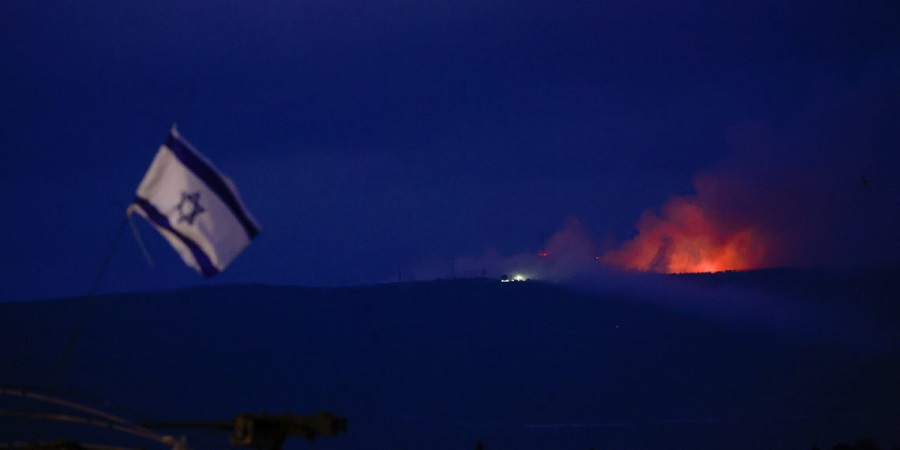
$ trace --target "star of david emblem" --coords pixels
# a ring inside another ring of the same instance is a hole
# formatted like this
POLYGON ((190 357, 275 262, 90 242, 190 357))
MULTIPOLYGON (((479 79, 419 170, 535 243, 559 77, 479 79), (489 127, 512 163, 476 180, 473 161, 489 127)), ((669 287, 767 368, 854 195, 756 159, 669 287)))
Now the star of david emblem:
POLYGON ((184 190, 181 194, 181 199, 176 208, 179 214, 178 223, 185 222, 192 226, 197 215, 205 211, 205 209, 199 204, 200 192, 189 193, 184 190))

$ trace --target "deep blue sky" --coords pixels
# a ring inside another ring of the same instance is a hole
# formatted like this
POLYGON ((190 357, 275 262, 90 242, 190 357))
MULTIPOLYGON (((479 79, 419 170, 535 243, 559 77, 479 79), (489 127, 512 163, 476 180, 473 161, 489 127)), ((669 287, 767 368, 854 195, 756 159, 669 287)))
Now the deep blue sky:
MULTIPOLYGON (((894 2, 807 2, 764 0, 735 5, 721 2, 320 1, 238 2, 180 0, 145 2, 83 1, 60 2, 0 1, 0 140, 5 161, 0 165, 1 301, 86 294, 137 186, 172 123, 237 183, 246 204, 262 225, 262 233, 222 276, 207 281, 184 266, 165 241, 142 222, 139 226, 158 267, 149 270, 130 234, 120 241, 101 291, 126 291, 236 282, 336 285, 394 280, 400 263, 412 277, 418 264, 450 265, 453 257, 532 252, 570 217, 577 217, 598 246, 631 239, 636 219, 648 208, 658 208, 674 195, 692 195, 694 178, 707 172, 727 178, 749 166, 750 199, 780 197, 777 177, 808 170, 791 205, 753 200, 751 213, 809 207, 808 197, 832 195, 817 182, 849 194, 808 221, 829 232, 798 248, 826 248, 830 242, 844 243, 836 259, 851 251, 859 264, 896 261, 897 242, 880 244, 897 229, 900 56, 900 15, 894 2), (840 208, 865 202, 879 213, 859 222, 859 210, 842 218, 840 208), (844 227, 852 221, 861 224, 846 240, 844 227), (855 189, 868 189, 869 200, 858 200, 855 189)), ((743 196, 729 191, 728 205, 742 210, 743 196)), ((786 262, 811 263, 797 255, 786 262)))

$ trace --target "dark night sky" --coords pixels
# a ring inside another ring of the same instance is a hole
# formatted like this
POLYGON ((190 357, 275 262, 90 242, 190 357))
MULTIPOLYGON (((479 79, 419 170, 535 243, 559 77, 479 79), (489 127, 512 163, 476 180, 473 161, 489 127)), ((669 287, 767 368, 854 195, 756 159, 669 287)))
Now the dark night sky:
POLYGON ((266 2, 180 1, 142 2, 86 1, 61 2, 0 1, 0 71, 3 163, 0 171, 1 301, 79 295, 88 292, 136 188, 172 123, 236 183, 247 206, 262 225, 262 233, 225 273, 208 281, 184 266, 165 241, 143 222, 138 225, 158 268, 148 268, 133 237, 122 237, 100 291, 129 291, 236 282, 318 285, 369 283, 396 279, 398 263, 407 278, 448 277, 456 257, 459 270, 509 270, 518 255, 537 252, 542 231, 549 237, 574 217, 582 223, 576 244, 591 254, 615 248, 635 235, 635 223, 646 209, 657 210, 677 195, 696 200, 720 227, 751 224, 766 235, 770 250, 762 265, 826 266, 897 263, 900 195, 900 13, 894 2, 808 2, 764 0, 738 4, 708 1, 672 2, 294 1, 266 2))

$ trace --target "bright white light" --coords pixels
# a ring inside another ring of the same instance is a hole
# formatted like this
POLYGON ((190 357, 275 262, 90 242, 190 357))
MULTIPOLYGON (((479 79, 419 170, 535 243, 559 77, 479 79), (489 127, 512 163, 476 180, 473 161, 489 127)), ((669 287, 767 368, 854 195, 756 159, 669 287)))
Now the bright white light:
POLYGON ((510 278, 506 278, 506 276, 499 281, 503 282, 521 282, 528 281, 528 279, 525 275, 519 274, 515 274, 510 278))

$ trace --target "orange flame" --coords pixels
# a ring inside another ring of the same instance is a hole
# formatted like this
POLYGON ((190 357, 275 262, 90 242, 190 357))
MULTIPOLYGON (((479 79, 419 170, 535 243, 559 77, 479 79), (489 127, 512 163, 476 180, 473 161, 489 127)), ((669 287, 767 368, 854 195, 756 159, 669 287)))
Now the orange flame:
POLYGON ((694 197, 675 197, 662 207, 662 218, 648 209, 637 222, 638 236, 622 245, 619 249, 608 251, 603 258, 604 263, 625 269, 666 273, 717 272, 729 270, 746 270, 763 267, 766 246, 764 236, 752 226, 734 226, 716 217, 714 213, 701 207, 694 197))

